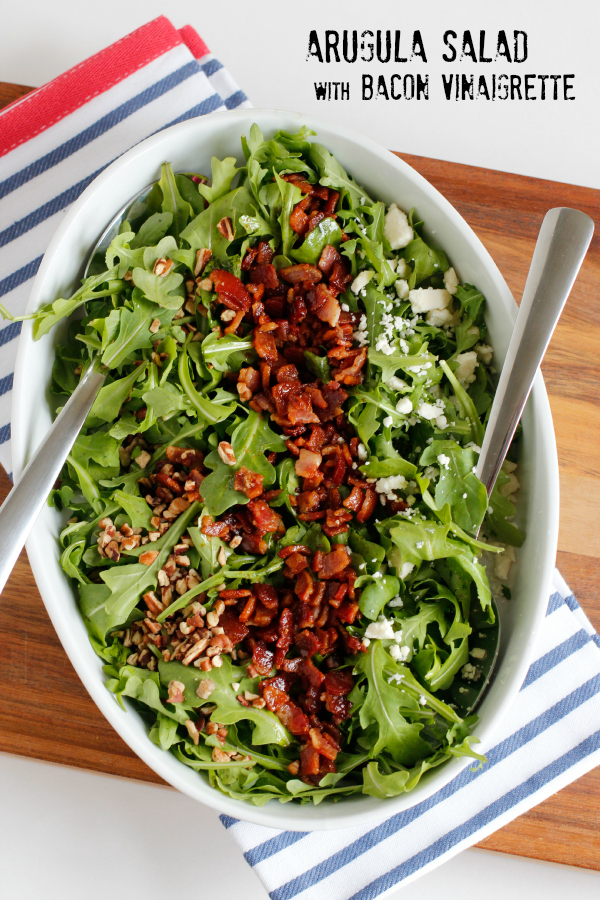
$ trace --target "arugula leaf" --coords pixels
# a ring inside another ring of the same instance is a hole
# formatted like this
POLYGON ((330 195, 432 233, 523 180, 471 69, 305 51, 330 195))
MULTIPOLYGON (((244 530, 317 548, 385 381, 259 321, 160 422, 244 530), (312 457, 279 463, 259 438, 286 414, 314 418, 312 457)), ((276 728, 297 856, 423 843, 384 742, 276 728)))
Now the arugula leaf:
POLYGON ((243 361, 254 355, 252 338, 243 338, 236 335, 226 335, 220 336, 217 332, 212 332, 204 338, 200 346, 203 359, 206 365, 211 365, 219 372, 239 370, 243 361), (239 360, 240 364, 236 365, 239 360))
POLYGON ((360 724, 364 730, 374 725, 377 735, 370 750, 371 758, 377 755, 384 749, 391 754, 395 762, 402 765, 413 765, 420 759, 429 755, 431 751, 429 744, 420 737, 423 725, 409 722, 399 711, 403 700, 398 686, 389 683, 384 675, 386 667, 392 673, 395 669, 395 665, 380 641, 373 641, 367 653, 361 654, 355 669, 360 681, 360 676, 367 680, 367 692, 359 712, 360 724))
POLYGON ((316 143, 310 143, 309 158, 318 172, 320 184, 341 191, 347 192, 353 206, 359 207, 362 202, 372 203, 365 190, 354 181, 335 158, 323 145, 316 143))
POLYGON ((114 499, 119 503, 128 516, 133 528, 143 528, 147 530, 151 530, 151 525, 150 520, 154 513, 143 497, 128 493, 121 490, 116 490, 113 495, 114 499))
POLYGON ((246 495, 234 490, 233 485, 235 474, 241 466, 262 475, 266 486, 273 484, 276 475, 274 467, 266 460, 266 451, 282 452, 286 447, 282 438, 270 429, 267 419, 251 409, 247 418, 236 427, 232 434, 231 443, 236 462, 233 466, 225 465, 216 450, 209 453, 204 461, 205 466, 212 470, 211 474, 205 478, 202 484, 202 495, 206 502, 210 513, 214 516, 219 515, 231 506, 237 504, 245 504, 249 501, 246 495))
POLYGON ((398 594, 400 587, 399 579, 390 575, 385 575, 376 580, 371 581, 367 586, 363 588, 359 601, 359 607, 363 615, 372 621, 376 620, 379 615, 387 603, 398 594))
POLYGON ((472 449, 462 447, 454 441, 432 441, 420 457, 421 466, 435 465, 439 466, 440 475, 435 490, 435 501, 439 508, 449 503, 453 520, 465 531, 476 534, 483 520, 488 505, 485 487, 477 478, 473 471, 476 461, 475 454, 472 449))
POLYGON ((162 193, 162 212, 173 215, 173 228, 176 239, 182 230, 193 215, 194 211, 191 205, 183 199, 180 192, 170 163, 163 163, 161 167, 161 175, 158 185, 162 193))
POLYGON ((236 160, 232 157, 227 157, 221 161, 217 157, 212 157, 211 161, 212 179, 212 185, 198 184, 198 191, 210 204, 231 191, 231 184, 235 176, 240 170, 236 166, 236 160))
POLYGON ((165 663, 159 660, 159 672, 162 683, 167 686, 170 681, 176 680, 185 685, 184 698, 184 705, 190 709, 199 705, 197 689, 202 681, 209 679, 216 685, 210 696, 210 703, 215 705, 214 715, 215 720, 225 725, 231 725, 244 720, 248 720, 253 723, 252 743, 257 745, 274 744, 285 747, 290 743, 290 735, 275 715, 268 710, 242 706, 236 699, 236 693, 232 687, 232 681, 241 682, 245 674, 245 670, 232 666, 228 656, 222 655, 222 667, 213 669, 208 673, 174 662, 165 663))
POLYGON ((100 422, 112 422, 117 416, 122 405, 128 398, 135 383, 145 371, 147 364, 143 364, 122 378, 103 386, 98 393, 86 420, 86 426, 92 426, 100 422))
POLYGON ((329 244, 335 247, 339 247, 341 241, 342 231, 340 227, 334 219, 328 217, 323 220, 307 234, 304 240, 298 249, 292 250, 289 254, 293 260, 299 263, 307 263, 313 265, 317 265, 325 246, 329 244))

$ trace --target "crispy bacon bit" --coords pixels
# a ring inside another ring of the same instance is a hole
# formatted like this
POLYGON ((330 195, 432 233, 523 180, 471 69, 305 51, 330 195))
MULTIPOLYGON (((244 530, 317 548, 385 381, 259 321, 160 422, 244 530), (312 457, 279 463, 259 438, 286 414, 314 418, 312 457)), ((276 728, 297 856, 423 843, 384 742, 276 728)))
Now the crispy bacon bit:
POLYGON ((274 510, 269 507, 263 500, 257 499, 250 501, 246 507, 254 524, 261 534, 279 532, 283 534, 285 530, 281 516, 274 510))
POLYGON ((211 273, 210 277, 217 293, 219 301, 229 308, 237 311, 241 309, 245 312, 249 311, 251 304, 250 295, 241 280, 231 273, 221 269, 214 269, 211 273))
POLYGON ((316 284, 321 281, 323 274, 318 267, 306 263, 302 263, 288 267, 284 267, 279 270, 279 275, 285 280, 292 284, 306 284, 311 285, 316 284))
POLYGON ((290 226, 294 232, 300 235, 304 235, 307 232, 308 228, 309 217, 308 217, 299 203, 294 208, 292 213, 290 216, 290 226))
POLYGON ((295 469, 297 476, 305 478, 312 478, 316 475, 322 460, 322 454, 302 448, 298 458, 295 463, 295 469))
POLYGON ((256 498, 263 493, 263 476, 248 469, 243 465, 236 473, 234 480, 234 490, 242 492, 250 499, 256 498))

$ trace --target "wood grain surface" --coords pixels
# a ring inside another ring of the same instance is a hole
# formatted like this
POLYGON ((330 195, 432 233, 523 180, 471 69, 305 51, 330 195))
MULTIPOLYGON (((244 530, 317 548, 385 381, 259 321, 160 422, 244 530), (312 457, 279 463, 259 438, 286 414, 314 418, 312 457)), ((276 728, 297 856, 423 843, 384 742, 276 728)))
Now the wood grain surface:
MULTIPOLYGON (((398 154, 437 187, 459 211, 485 244, 519 302, 537 234, 546 210, 556 206, 571 206, 587 212, 596 222, 597 231, 586 260, 545 359, 543 370, 554 418, 560 466, 561 508, 558 566, 596 628, 600 629, 600 454, 596 451, 600 430, 600 191, 434 160, 398 154)), ((0 751, 151 782, 164 784, 121 740, 94 705, 74 671, 52 627, 23 552, 6 587, 0 606, 0 751)), ((600 767, 510 823, 478 845, 487 849, 600 870, 600 767)), ((0 107, 26 93, 30 88, 0 83, 0 107)), ((0 469, 0 503, 11 488, 7 476, 0 469)))

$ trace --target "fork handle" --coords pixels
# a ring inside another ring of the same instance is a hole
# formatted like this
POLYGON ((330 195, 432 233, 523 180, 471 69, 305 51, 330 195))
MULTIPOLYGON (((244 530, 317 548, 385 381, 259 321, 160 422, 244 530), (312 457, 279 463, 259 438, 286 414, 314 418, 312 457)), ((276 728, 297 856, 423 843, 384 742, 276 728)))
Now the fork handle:
POLYGON ((76 388, 24 470, 17 484, 12 489, 0 510, 0 589, 1 593, 31 530, 57 478, 101 387, 107 371, 102 371, 97 363, 88 367, 76 388))

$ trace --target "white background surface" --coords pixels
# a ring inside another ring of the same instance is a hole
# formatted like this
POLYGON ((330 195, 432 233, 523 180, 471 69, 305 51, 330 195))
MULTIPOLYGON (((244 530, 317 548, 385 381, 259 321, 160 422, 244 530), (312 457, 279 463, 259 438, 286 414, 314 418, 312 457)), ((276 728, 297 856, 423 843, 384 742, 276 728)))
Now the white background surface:
MULTIPOLYGON (((256 106, 296 109, 344 122, 396 150, 600 188, 600 56, 597 49, 600 9, 597 0, 506 0, 492 5, 470 0, 430 0, 425 4, 395 0, 364 2, 333 0, 259 0, 209 4, 194 0, 169 4, 161 0, 107 0, 94 6, 74 0, 29 0, 28 5, 3 3, 0 39, 0 80, 38 86, 157 15, 167 14, 177 27, 190 22, 227 67, 256 106), (429 61, 402 65, 366 63, 328 65, 306 60, 309 31, 315 27, 322 38, 326 29, 401 29, 404 41, 420 28, 429 61), (445 101, 441 85, 441 73, 575 74, 575 101, 445 101), (460 33, 467 27, 476 35, 484 27, 493 44, 498 28, 529 32, 529 58, 523 65, 442 63, 442 35, 448 28, 460 33), (430 73, 430 101, 361 101, 361 73, 389 75, 397 71, 430 73), (351 81, 351 101, 325 102, 315 100, 314 81, 351 81)), ((191 897, 215 894, 265 900, 266 893, 213 812, 172 791, 0 755, 0 900, 33 900, 42 895, 49 900, 99 900, 116 891, 154 900, 182 892, 191 897)), ((409 900, 439 896, 452 900, 482 894, 489 900, 559 900, 568 892, 582 900, 596 900, 600 893, 600 875, 472 850, 465 853, 393 895, 409 900)))

